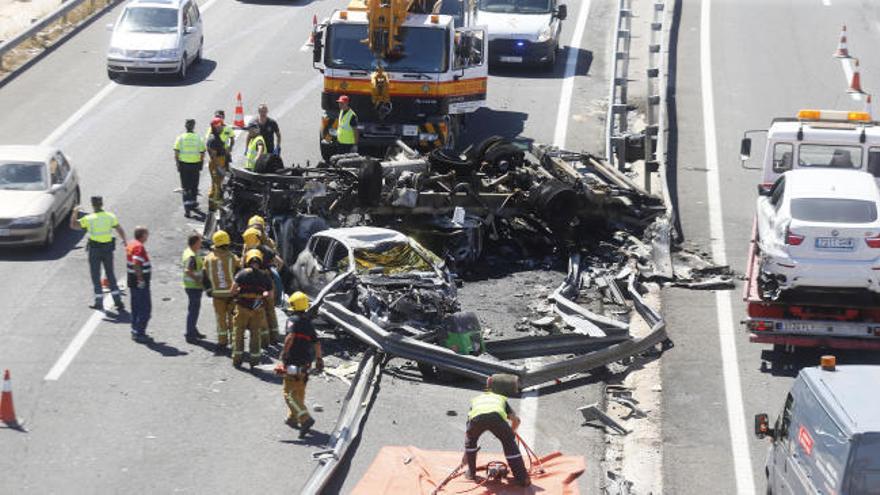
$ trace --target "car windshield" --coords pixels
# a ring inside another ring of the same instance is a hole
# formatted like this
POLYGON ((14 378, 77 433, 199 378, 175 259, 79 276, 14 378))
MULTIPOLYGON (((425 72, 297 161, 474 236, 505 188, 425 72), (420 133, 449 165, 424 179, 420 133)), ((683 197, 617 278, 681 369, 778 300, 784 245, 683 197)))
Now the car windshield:
POLYGON ((479 10, 488 12, 503 13, 538 14, 543 14, 551 12, 550 0, 479 0, 479 10))
POLYGON ((791 214, 794 219, 805 221, 836 223, 869 223, 877 220, 877 208, 875 202, 861 200, 830 198, 794 198, 791 203, 791 214))
MULTIPOLYGON (((385 69, 389 71, 408 72, 426 72, 430 73, 445 72, 448 64, 447 45, 447 30, 432 28, 404 27, 400 31, 400 52, 390 57, 385 62, 385 69)), ((367 26, 363 24, 334 24, 328 27, 326 65, 332 68, 358 70, 374 70, 374 57, 363 40, 367 39, 367 26)))
MULTIPOLYGON (((395 242, 386 242, 370 248, 353 249, 357 271, 363 274, 370 273, 379 273, 386 275, 404 274, 414 272, 432 272, 433 268, 430 262, 422 254, 407 243, 395 242)), ((348 264, 346 259, 342 264, 348 264)))
POLYGON ((39 191, 47 189, 48 185, 45 164, 37 162, 0 162, 0 189, 5 190, 39 191))
POLYGON ((815 144, 802 144, 799 148, 799 153, 798 164, 802 167, 823 167, 853 169, 860 169, 862 165, 862 148, 855 146, 819 145, 815 144))
POLYGON ((126 32, 168 33, 177 31, 178 23, 178 14, 177 9, 149 7, 130 7, 125 11, 119 24, 119 30, 126 32))

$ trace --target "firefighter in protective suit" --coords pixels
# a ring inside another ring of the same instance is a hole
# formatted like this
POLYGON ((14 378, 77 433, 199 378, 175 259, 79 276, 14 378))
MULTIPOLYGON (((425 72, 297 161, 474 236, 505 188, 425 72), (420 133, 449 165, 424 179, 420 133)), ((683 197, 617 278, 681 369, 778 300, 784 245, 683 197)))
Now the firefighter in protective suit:
POLYGON ((280 285, 280 281, 276 284, 272 269, 281 262, 274 250, 263 242, 263 236, 261 232, 258 228, 250 227, 242 234, 245 252, 254 249, 261 251, 262 257, 261 268, 272 283, 272 289, 270 290, 263 307, 267 324, 265 332, 262 336, 262 345, 264 349, 271 344, 279 340, 279 327, 276 313, 275 312, 275 294, 278 289, 276 285, 280 285))
POLYGON ((308 412, 304 399, 309 370, 314 360, 316 370, 323 371, 323 365, 321 345, 307 311, 309 307, 308 297, 303 292, 295 292, 288 299, 290 317, 287 322, 285 340, 278 371, 283 374, 283 389, 284 397, 289 409, 289 413, 286 422, 290 427, 300 427, 299 437, 303 439, 315 422, 308 412))
POLYGON ((232 354, 233 366, 240 367, 243 359, 244 335, 245 331, 250 331, 249 353, 250 357, 250 364, 252 369, 259 363, 261 356, 261 335, 266 333, 265 307, 265 301, 272 289, 272 280, 261 267, 263 256, 260 250, 252 249, 245 254, 245 267, 236 274, 232 288, 232 293, 236 298, 236 305, 233 320, 233 349, 232 354))
POLYGON ((212 235, 212 252, 206 256, 204 264, 204 273, 205 290, 212 299, 217 325, 218 343, 218 353, 222 353, 227 348, 231 335, 235 303, 232 294, 232 289, 234 278, 240 263, 239 258, 229 249, 231 240, 229 234, 223 230, 219 230, 212 235))
POLYGON ((487 379, 486 391, 471 399, 466 431, 465 454, 467 462, 467 479, 476 480, 476 464, 479 438, 484 432, 489 431, 501 442, 507 463, 511 470, 517 483, 523 486, 530 486, 530 478, 525 466, 520 450, 516 443, 515 432, 521 421, 509 405, 506 393, 511 393, 510 388, 518 389, 518 382, 515 376, 496 374, 487 379), (506 387, 505 384, 509 385, 512 380, 514 387, 506 387))

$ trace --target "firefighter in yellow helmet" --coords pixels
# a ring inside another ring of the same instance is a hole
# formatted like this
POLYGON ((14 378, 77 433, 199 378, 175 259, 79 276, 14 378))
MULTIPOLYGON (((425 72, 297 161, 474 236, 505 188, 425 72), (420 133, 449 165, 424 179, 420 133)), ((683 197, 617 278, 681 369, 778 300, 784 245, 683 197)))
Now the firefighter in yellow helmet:
POLYGON ((261 235, 261 242, 277 252, 277 246, 274 240, 268 235, 268 231, 266 227, 266 221, 261 215, 254 215, 249 219, 247 227, 250 228, 255 228, 259 230, 261 235))
POLYGON ((272 289, 272 282, 270 278, 261 267, 264 255, 257 249, 252 249, 247 252, 244 259, 246 267, 240 270, 235 276, 231 291, 236 298, 236 305, 233 320, 233 344, 232 357, 234 366, 240 367, 243 359, 244 331, 250 331, 250 341, 249 350, 250 364, 252 369, 259 363, 261 354, 261 335, 265 333, 266 324, 265 317, 265 301, 272 289))
POLYGON ((256 249, 260 251, 262 255, 261 268, 273 283, 271 291, 264 304, 264 310, 266 314, 267 328, 266 326, 265 333, 262 337, 262 344, 263 348, 267 347, 271 344, 279 340, 279 328, 275 309, 276 291, 280 289, 280 275, 277 282, 274 280, 275 276, 272 269, 276 266, 280 266, 281 262, 274 250, 262 242, 262 235, 258 228, 250 227, 243 233, 244 247, 245 251, 256 249))
POLYGON ((217 353, 220 354, 224 352, 228 345, 231 335, 234 310, 234 300, 232 296, 232 285, 240 262, 239 258, 229 249, 231 240, 229 234, 223 230, 219 230, 212 235, 212 251, 205 257, 203 279, 206 291, 212 299, 217 323, 217 353))
POLYGON ((309 307, 309 300, 305 293, 295 292, 288 299, 288 312, 289 316, 286 326, 286 335, 281 356, 280 371, 283 375, 283 389, 284 397, 289 409, 289 413, 286 422, 290 427, 300 427, 299 437, 304 438, 316 421, 310 416, 304 400, 309 371, 314 360, 316 370, 323 371, 322 349, 310 317, 307 311, 309 307))

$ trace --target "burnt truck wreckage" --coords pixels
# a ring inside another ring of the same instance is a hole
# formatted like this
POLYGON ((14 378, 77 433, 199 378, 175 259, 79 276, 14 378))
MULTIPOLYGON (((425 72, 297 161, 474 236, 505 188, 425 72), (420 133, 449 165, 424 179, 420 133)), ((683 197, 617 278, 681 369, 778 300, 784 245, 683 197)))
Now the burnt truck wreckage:
POLYGON ((273 174, 258 174, 235 168, 224 182, 224 203, 217 218, 210 219, 205 229, 223 228, 236 238, 252 214, 265 216, 286 265, 282 275, 287 290, 304 290, 314 298, 313 309, 321 318, 383 353, 416 361, 427 379, 446 372, 479 379, 498 372, 517 375, 526 387, 578 372, 585 372, 640 353, 666 340, 663 319, 643 302, 639 291, 637 250, 632 243, 665 211, 662 200, 643 191, 626 176, 589 154, 568 152, 542 145, 524 146, 494 137, 457 155, 439 149, 423 157, 400 143, 396 155, 382 161, 354 154, 338 155, 313 167, 285 168, 273 174), (562 327, 574 329, 574 335, 552 335, 485 345, 477 316, 461 310, 455 297, 456 273, 466 273, 499 248, 509 258, 551 255, 570 258, 567 280, 550 296, 562 327), (368 235, 371 227, 374 234, 390 236, 413 250, 424 267, 393 275, 381 255, 364 263, 346 231, 368 235), (620 305, 634 308, 652 330, 649 335, 635 340, 628 333, 628 323, 590 311, 578 304, 578 297, 590 284, 591 273, 620 305), (581 268, 581 260, 598 260, 591 252, 614 249, 618 255, 604 258, 601 274, 595 266, 581 268), (511 359, 557 355, 538 368, 526 368, 511 359))

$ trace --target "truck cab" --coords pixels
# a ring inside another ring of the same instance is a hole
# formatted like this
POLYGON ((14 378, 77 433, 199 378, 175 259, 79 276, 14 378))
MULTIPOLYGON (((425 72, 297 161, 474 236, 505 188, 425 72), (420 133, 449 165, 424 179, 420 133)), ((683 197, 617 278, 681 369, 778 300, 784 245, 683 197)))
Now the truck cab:
POLYGON ((323 113, 320 132, 322 156, 327 159, 332 155, 338 114, 337 98, 344 94, 350 98, 350 106, 358 116, 359 150, 372 152, 402 141, 412 148, 427 151, 437 148, 454 148, 463 123, 463 116, 485 106, 488 70, 486 57, 487 41, 485 29, 470 26, 471 19, 462 2, 446 1, 424 13, 410 9, 403 20, 392 26, 370 27, 371 18, 375 19, 371 3, 353 0, 345 10, 337 10, 319 26, 315 38, 313 65, 325 75, 322 102, 323 113), (380 39, 386 44, 381 54, 373 44, 380 39), (395 29, 393 35, 381 30, 395 29))
POLYGON ((769 130, 747 130, 741 142, 741 159, 744 167, 762 169, 762 179, 759 187, 765 188, 773 184, 782 173, 796 168, 819 168, 824 167, 867 171, 880 181, 880 126, 865 112, 822 110, 800 110, 795 118, 778 118, 773 120, 769 130), (749 167, 745 164, 751 158, 752 134, 766 133, 766 145, 761 167, 749 167))
POLYGON ((862 495, 880 494, 880 413, 880 400, 873 391, 880 389, 880 365, 855 365, 837 366, 835 356, 823 356, 820 367, 801 369, 772 428, 766 414, 755 415, 755 433, 758 438, 770 437, 771 443, 766 461, 767 493, 804 495, 811 494, 862 495))

